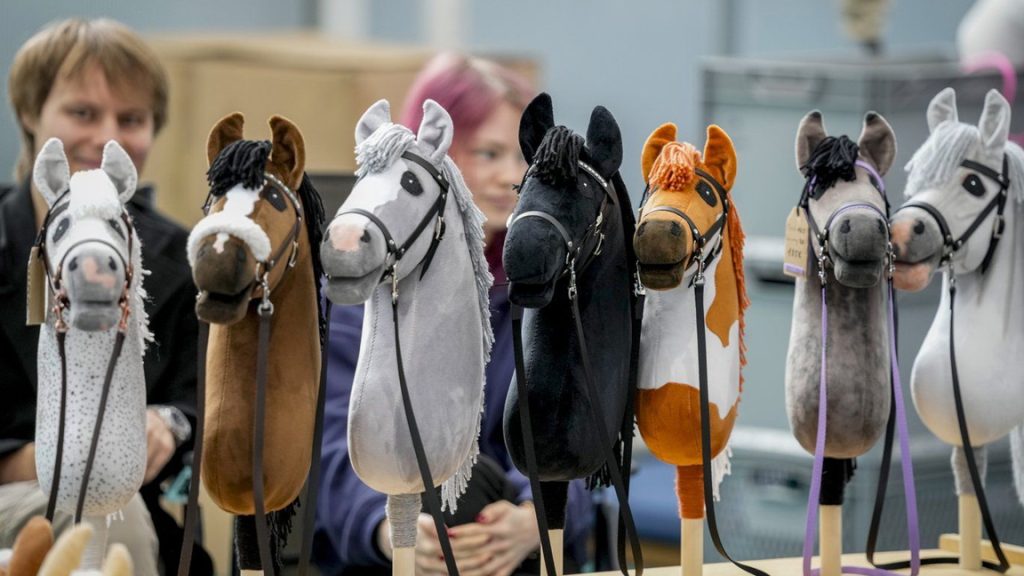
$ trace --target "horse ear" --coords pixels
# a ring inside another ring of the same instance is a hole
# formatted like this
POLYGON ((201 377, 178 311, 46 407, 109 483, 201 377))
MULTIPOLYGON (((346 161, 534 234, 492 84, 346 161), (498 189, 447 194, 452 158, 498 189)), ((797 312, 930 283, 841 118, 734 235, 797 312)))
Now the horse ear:
POLYGON ((983 145, 988 152, 1001 154, 1006 144, 1009 132, 1011 117, 1011 109, 1006 99, 996 90, 992 89, 986 95, 984 108, 978 125, 983 145))
POLYGON ((104 148, 101 169, 105 172, 115 186, 120 203, 125 205, 135 193, 138 177, 136 168, 132 160, 120 145, 115 140, 109 140, 104 148))
POLYGON ((361 117, 357 124, 355 131, 355 141, 357 146, 365 140, 371 135, 381 126, 391 122, 390 108, 389 103, 386 99, 380 99, 368 108, 361 117))
POLYGON ((286 178, 288 183, 293 189, 298 187, 304 173, 305 154, 304 141, 300 131, 292 122, 283 117, 275 115, 269 121, 273 137, 270 161, 286 178))
POLYGON ((433 100, 428 99, 423 102, 423 117, 417 135, 417 142, 424 148, 432 164, 441 164, 452 142, 453 134, 453 125, 450 115, 443 107, 433 100))
POLYGON ((827 135, 822 114, 819 110, 813 110, 803 117, 800 123, 797 134, 796 141, 796 159, 797 169, 800 170, 808 161, 812 152, 822 140, 826 139, 827 135))
POLYGON ((889 123, 878 112, 870 111, 865 116, 862 130, 858 143, 860 153, 874 164, 880 175, 885 175, 891 166, 896 156, 897 147, 895 135, 889 123))
POLYGON ((47 202, 48 206, 52 206, 60 194, 67 189, 70 178, 70 170, 63 146, 62 141, 56 138, 50 138, 43 146, 36 159, 33 170, 33 180, 37 188, 47 202))
POLYGON ((657 158, 660 154, 662 149, 667 143, 675 141, 677 133, 677 126, 673 123, 669 122, 662 125, 652 132, 646 141, 643 148, 641 161, 642 177, 646 183, 652 167, 657 158))
POLYGON ((713 124, 708 126, 706 134, 706 142, 703 154, 703 163, 708 170, 728 191, 734 183, 737 171, 737 157, 732 140, 723 129, 713 124))
POLYGON ((616 121, 610 112, 602 106, 597 106, 593 110, 587 132, 586 147, 595 169, 606 179, 615 174, 621 166, 623 153, 622 139, 620 129, 616 121))
POLYGON ((215 124, 210 133, 208 138, 207 149, 208 165, 212 165, 214 161, 222 150, 230 144, 243 138, 243 134, 244 116, 239 112, 235 112, 224 117, 215 124))
POLYGON ((553 107, 551 97, 546 93, 541 93, 533 99, 524 111, 521 118, 519 129, 519 141, 522 153, 527 163, 532 164, 534 154, 548 130, 554 127, 553 107))
POLYGON ((956 103, 956 96, 953 88, 947 87, 941 91, 933 98, 928 107, 927 112, 927 121, 930 132, 934 131, 937 126, 946 121, 958 122, 958 115, 956 103))

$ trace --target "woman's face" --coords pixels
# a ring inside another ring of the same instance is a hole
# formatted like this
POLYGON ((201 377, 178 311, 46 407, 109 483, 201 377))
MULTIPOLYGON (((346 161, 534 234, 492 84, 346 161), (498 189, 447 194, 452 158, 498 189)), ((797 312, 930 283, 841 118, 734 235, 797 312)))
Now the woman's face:
POLYGON ((506 223, 516 204, 516 194, 512 186, 520 183, 527 167, 520 150, 518 140, 519 121, 522 111, 503 100, 468 139, 458 141, 453 148, 452 158, 460 169, 466 182, 473 194, 475 202, 487 218, 484 228, 488 240, 494 233, 505 229, 506 223))
POLYGON ((26 125, 33 134, 36 155, 49 138, 56 137, 63 142, 71 172, 100 168, 104 146, 110 140, 115 140, 124 148, 140 173, 152 146, 155 134, 151 97, 145 90, 133 86, 127 81, 116 87, 109 84, 105 74, 97 64, 89 64, 74 78, 57 78, 43 106, 38 119, 24 119, 26 125))

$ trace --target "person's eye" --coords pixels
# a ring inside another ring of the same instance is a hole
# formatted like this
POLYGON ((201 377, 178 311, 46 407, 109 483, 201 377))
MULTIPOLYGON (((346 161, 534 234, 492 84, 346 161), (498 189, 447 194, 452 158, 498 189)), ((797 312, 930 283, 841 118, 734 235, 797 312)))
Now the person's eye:
POLYGON ((493 161, 497 160, 500 156, 500 151, 495 149, 487 148, 482 148, 474 150, 474 156, 482 160, 489 161, 493 161))
POLYGON ((67 113, 73 118, 80 121, 91 121, 96 117, 95 113, 91 108, 83 106, 76 106, 68 109, 67 113))
POLYGON ((137 128, 143 126, 147 120, 144 114, 128 114, 120 117, 119 122, 123 128, 137 128))

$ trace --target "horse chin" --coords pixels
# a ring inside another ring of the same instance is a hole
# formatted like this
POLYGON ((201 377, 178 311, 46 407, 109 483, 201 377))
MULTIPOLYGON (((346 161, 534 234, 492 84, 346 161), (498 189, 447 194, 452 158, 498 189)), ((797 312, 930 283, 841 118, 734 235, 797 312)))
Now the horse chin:
POLYGON ((685 269, 682 263, 671 264, 667 265, 653 264, 646 264, 641 262, 639 265, 639 272, 641 281, 645 287, 654 290, 669 290, 678 287, 683 281, 685 269))
POLYGON ((884 261, 880 260, 860 261, 848 261, 836 258, 833 261, 833 271, 836 279, 841 285, 852 288, 869 288, 877 285, 882 278, 884 266, 884 261))
POLYGON ((896 261, 893 281, 895 286, 898 290, 910 292, 916 292, 924 289, 930 283, 932 275, 937 268, 934 261, 930 260, 924 262, 910 263, 896 261))
POLYGON ((70 325, 74 328, 88 332, 104 332, 114 327, 119 323, 121 316, 121 309, 116 300, 108 302, 101 302, 81 301, 73 302, 69 309, 69 315, 70 325))
POLYGON ((325 288, 325 293, 334 305, 357 305, 366 302, 371 296, 374 290, 380 283, 385 266, 381 266, 362 276, 355 277, 335 276, 329 276, 325 288))
POLYGON ((237 294, 225 294, 208 291, 201 291, 197 300, 195 310, 199 319, 212 324, 225 325, 235 324, 243 319, 247 313, 250 300, 250 287, 246 288, 237 294))
POLYGON ((509 299, 511 303, 524 308, 541 308, 546 306, 552 301, 557 282, 553 280, 541 283, 519 282, 509 281, 509 299))

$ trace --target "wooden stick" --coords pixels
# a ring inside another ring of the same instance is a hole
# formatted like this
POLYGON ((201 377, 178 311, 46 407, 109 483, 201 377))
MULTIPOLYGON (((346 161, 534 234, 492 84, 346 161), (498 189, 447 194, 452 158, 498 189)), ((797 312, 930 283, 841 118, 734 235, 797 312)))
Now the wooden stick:
POLYGON ((683 518, 681 522, 681 570, 682 576, 701 576, 703 571, 703 540, 704 520, 683 518))
POLYGON ((842 505, 821 505, 819 509, 819 541, 821 576, 840 576, 841 572, 842 538, 842 505))
POLYGON ((240 572, 241 576, 263 576, 264 572, 261 570, 241 570, 240 572))
MULTIPOLYGON (((1001 545, 1004 553, 1011 564, 1016 565, 1024 566, 1024 546, 1007 543, 1001 545)), ((939 542, 939 549, 955 554, 959 555, 961 538, 959 534, 947 534, 940 535, 939 542)), ((986 539, 981 541, 982 559, 994 563, 999 563, 990 541, 986 539)))
POLYGON ((393 568, 392 572, 393 576, 413 576, 415 573, 415 547, 408 547, 406 548, 397 548, 393 549, 393 568))
POLYGON ((981 532, 980 509, 975 494, 960 494, 958 502, 959 532, 960 536, 960 567, 965 570, 980 570, 982 566, 981 561, 981 532))
MULTIPOLYGON (((549 538, 551 543, 553 559, 555 564, 555 568, 557 572, 557 576, 563 576, 564 572, 564 552, 563 548, 564 540, 564 530, 558 529, 553 530, 549 530, 549 538)), ((548 576, 545 564, 541 554, 541 576, 548 576)))

